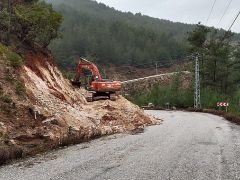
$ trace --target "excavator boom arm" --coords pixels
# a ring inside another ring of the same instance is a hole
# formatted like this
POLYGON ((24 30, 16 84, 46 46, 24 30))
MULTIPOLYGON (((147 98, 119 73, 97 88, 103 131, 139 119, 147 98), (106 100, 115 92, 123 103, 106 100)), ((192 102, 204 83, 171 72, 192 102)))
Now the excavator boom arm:
POLYGON ((76 72, 75 80, 76 82, 79 81, 81 74, 83 69, 86 69, 91 71, 95 79, 98 79, 100 82, 102 79, 102 77, 99 71, 99 70, 95 64, 82 58, 81 58, 78 65, 76 72))

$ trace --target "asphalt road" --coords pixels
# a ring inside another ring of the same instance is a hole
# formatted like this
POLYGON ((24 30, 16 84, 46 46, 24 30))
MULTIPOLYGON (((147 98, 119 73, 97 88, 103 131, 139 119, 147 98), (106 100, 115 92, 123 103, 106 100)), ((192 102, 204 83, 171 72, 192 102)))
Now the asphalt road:
POLYGON ((228 122, 219 117, 207 114, 182 112, 152 111, 147 112, 163 119, 162 125, 147 128, 145 132, 137 135, 118 135, 106 137, 87 143, 82 144, 63 149, 53 152, 0 168, 0 179, 7 180, 11 179, 28 180, 32 180, 39 179, 44 180, 48 179, 59 180, 65 179, 74 180, 83 180, 87 179, 92 180, 98 179, 117 180, 138 180, 161 179, 165 180, 170 179, 200 179, 205 180, 224 179, 240 179, 240 126, 235 125, 228 122))

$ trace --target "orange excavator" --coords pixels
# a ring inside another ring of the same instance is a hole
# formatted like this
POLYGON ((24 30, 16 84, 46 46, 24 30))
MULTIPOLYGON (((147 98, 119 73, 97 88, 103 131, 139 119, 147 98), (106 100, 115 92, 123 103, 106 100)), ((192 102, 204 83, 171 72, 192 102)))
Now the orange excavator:
POLYGON ((106 97, 113 101, 117 100, 116 99, 116 93, 121 90, 121 82, 119 81, 114 81, 107 79, 103 79, 101 75, 99 70, 95 64, 83 58, 80 58, 80 60, 76 70, 76 74, 74 79, 71 83, 75 86, 81 87, 82 85, 82 81, 81 83, 80 79, 83 75, 86 81, 86 77, 88 77, 88 82, 84 84, 86 84, 86 88, 89 92, 89 94, 86 98, 87 102, 91 102, 100 98, 106 98, 106 97), (87 76, 86 73, 87 73, 89 74, 87 76))

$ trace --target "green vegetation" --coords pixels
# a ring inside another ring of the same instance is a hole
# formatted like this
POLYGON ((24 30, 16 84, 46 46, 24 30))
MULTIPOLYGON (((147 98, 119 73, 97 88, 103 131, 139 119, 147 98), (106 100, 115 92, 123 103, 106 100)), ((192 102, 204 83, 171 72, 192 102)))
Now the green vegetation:
MULTIPOLYGON (((174 23, 170 21, 153 18, 143 15, 139 13, 133 14, 129 12, 125 13, 116 10, 96 1, 86 0, 59 0, 57 1, 47 0, 47 2, 53 3, 53 7, 64 16, 64 21, 61 30, 63 35, 63 39, 59 39, 50 44, 50 48, 57 59, 57 62, 62 70, 73 70, 76 65, 77 55, 94 61, 99 64, 109 64, 122 65, 126 64, 134 66, 139 64, 155 62, 155 61, 168 62, 174 59, 182 60, 187 54, 186 50, 189 44, 187 41, 187 32, 191 31, 197 26, 180 23, 174 23)), ((236 35, 233 38, 235 42, 240 37, 236 35)), ((223 34, 224 30, 218 30, 219 34, 223 34)))
POLYGON ((7 60, 6 63, 15 68, 18 68, 22 66, 24 62, 22 57, 18 54, 12 51, 11 49, 4 45, 0 43, 0 53, 1 57, 3 55, 5 55, 7 60))
POLYGON ((0 110, 5 113, 10 116, 12 115, 12 110, 14 106, 12 105, 14 104, 12 98, 8 95, 2 94, 0 97, 0 110))
POLYGON ((0 98, 2 102, 9 104, 12 103, 12 100, 10 96, 6 95, 2 95, 0 98))
POLYGON ((0 43, 0 55, 6 54, 8 50, 8 48, 4 45, 0 43))
POLYGON ((18 95, 24 95, 26 91, 25 86, 21 81, 16 81, 15 84, 15 88, 17 96, 18 95))
POLYGON ((14 52, 8 51, 7 54, 7 59, 9 62, 9 63, 12 67, 17 68, 21 67, 23 64, 23 60, 21 56, 14 52))
POLYGON ((10 40, 8 32, 9 26, 9 13, 8 15, 6 0, 3 1, 3 7, 0 11, 0 41, 5 43, 14 42, 15 45, 19 45, 26 44, 32 47, 35 46, 39 46, 44 48, 48 46, 51 40, 59 37, 59 33, 58 30, 62 22, 62 16, 53 10, 51 5, 47 4, 44 2, 36 0, 32 1, 28 1, 18 2, 14 3, 11 10, 11 17, 10 40))
POLYGON ((140 106, 146 105, 149 103, 153 103, 153 104, 164 108, 167 107, 168 102, 171 107, 173 106, 179 108, 185 108, 192 107, 193 103, 192 96, 193 98, 193 93, 191 89, 182 89, 177 91, 171 85, 165 86, 167 85, 163 86, 158 86, 154 87, 151 91, 147 92, 135 93, 131 96, 130 100, 131 100, 135 103, 140 106))
POLYGON ((180 81, 181 74, 179 73, 177 74, 176 74, 172 82, 168 85, 162 85, 156 86, 148 92, 132 93, 130 100, 132 100, 137 104, 141 106, 146 105, 151 102, 155 105, 162 107, 173 106, 179 108, 187 108, 192 106, 193 102, 192 98, 193 96, 193 91, 191 87, 185 89, 181 87, 181 79, 180 81))
MULTIPOLYGON (((24 95, 26 91, 26 90, 25 86, 23 82, 19 80, 9 73, 8 72, 5 76, 5 80, 15 86, 15 91, 17 95, 24 95)), ((1 88, 0 91, 1 93, 1 88)))
MULTIPOLYGON (((229 102, 230 104, 229 110, 234 113, 239 112, 240 104, 240 93, 239 89, 240 83, 240 50, 239 46, 233 44, 231 40, 233 34, 229 32, 222 34, 217 33, 217 31, 212 31, 208 28, 200 24, 198 24, 192 32, 188 34, 188 40, 190 45, 189 49, 190 53, 198 53, 200 58, 201 86, 202 87, 201 92, 202 107, 205 108, 217 109, 217 102, 229 102)), ((158 86, 154 88, 149 92, 146 93, 136 94, 132 97, 134 102, 140 105, 145 105, 149 102, 151 102, 162 107, 164 107, 166 103, 170 103, 170 105, 180 108, 193 107, 193 86, 186 89, 181 88, 179 84, 179 80, 176 80, 173 84, 166 86, 158 86)))
POLYGON ((233 33, 227 32, 222 35, 217 34, 217 32, 212 32, 207 28, 199 24, 196 29, 190 34, 188 39, 190 43, 191 47, 190 51, 194 53, 198 52, 199 54, 201 63, 200 64, 202 86, 204 89, 206 88, 219 93, 231 96, 237 91, 239 87, 240 77, 240 70, 239 72, 240 64, 240 49, 238 45, 232 45, 231 40, 233 33))
POLYGON ((14 9, 16 21, 18 22, 21 27, 25 27, 23 28, 25 29, 19 28, 19 33, 24 36, 22 38, 29 42, 36 43, 41 46, 45 48, 46 47, 50 44, 51 40, 56 38, 60 36, 59 35, 58 29, 60 25, 62 22, 62 16, 57 13, 52 9, 51 5, 49 5, 43 2, 35 2, 31 3, 27 4, 29 5, 23 4, 25 5, 17 5, 14 9))
POLYGON ((13 84, 14 84, 15 80, 15 78, 12 74, 8 73, 6 73, 5 76, 5 80, 10 83, 13 84))
POLYGON ((144 16, 140 14, 124 13, 115 10, 97 2, 88 0, 74 0, 66 1, 60 0, 58 1, 51 1, 56 10, 64 15, 64 21, 61 30, 63 35, 63 39, 55 40, 50 46, 51 49, 58 61, 57 61, 62 69, 67 70, 75 68, 77 56, 86 57, 100 64, 106 64, 110 63, 118 65, 128 64, 135 65, 141 63, 160 61, 164 62, 173 59, 180 59, 185 56, 186 48, 186 42, 183 35, 191 28, 195 26, 180 24, 182 23, 173 23, 169 21, 161 20, 144 16))
MULTIPOLYGON (((182 108, 186 108, 193 107, 193 90, 192 88, 182 89, 184 88, 179 88, 175 89, 173 85, 161 85, 154 87, 151 91, 147 92, 135 93, 131 95, 129 99, 138 105, 141 106, 147 105, 148 103, 152 103, 157 106, 164 108, 166 108, 168 102, 170 107, 182 108)), ((210 89, 202 89, 201 93, 202 107, 209 109, 213 109, 220 110, 217 106, 217 102, 221 101, 230 103, 230 108, 229 106, 228 110, 235 113, 239 112, 239 108, 240 106, 239 102, 240 98, 240 94, 239 92, 231 96, 225 94, 221 94, 217 92, 210 89)), ((221 110, 225 110, 225 108, 221 108, 221 110)))

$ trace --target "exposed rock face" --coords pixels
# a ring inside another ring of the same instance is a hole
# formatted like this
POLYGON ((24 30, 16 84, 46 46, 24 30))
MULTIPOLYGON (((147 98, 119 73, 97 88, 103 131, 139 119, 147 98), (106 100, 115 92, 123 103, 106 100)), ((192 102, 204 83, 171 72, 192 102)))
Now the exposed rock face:
POLYGON ((86 90, 72 87, 69 81, 65 79, 53 62, 52 58, 46 55, 33 53, 25 54, 26 65, 19 69, 14 69, 5 64, 5 58, 0 56, 0 94, 2 99, 0 99, 0 157, 0 164, 10 158, 17 158, 23 155, 31 155, 54 148, 59 146, 82 142, 90 139, 104 135, 133 131, 137 129, 141 129, 148 125, 159 124, 157 120, 144 114, 144 112, 137 106, 131 103, 121 96, 118 97, 117 101, 101 100, 94 102, 88 103, 85 99, 87 92, 86 90), (15 91, 15 86, 18 81, 25 85, 25 94, 21 96, 17 95, 15 91), (2 97, 11 97, 11 103, 7 99, 2 97), (8 156, 3 155, 9 151, 8 156), (3 110, 6 105, 7 109, 3 110), (10 77, 14 80, 9 79, 10 77))
POLYGON ((138 107, 131 103, 121 96, 119 96, 117 101, 102 100, 94 102, 87 103, 85 99, 86 91, 83 89, 73 88, 69 81, 65 79, 61 73, 53 63, 42 55, 35 56, 37 55, 27 54, 28 61, 34 62, 34 65, 30 66, 24 66, 21 73, 24 80, 29 98, 34 105, 38 107, 39 114, 41 114, 41 118, 36 120, 44 122, 43 132, 38 132, 44 134, 52 132, 51 138, 60 139, 62 135, 67 135, 69 132, 69 127, 86 138, 90 138, 96 136, 129 131, 149 125, 152 125, 158 123, 155 119, 148 116, 138 107))

